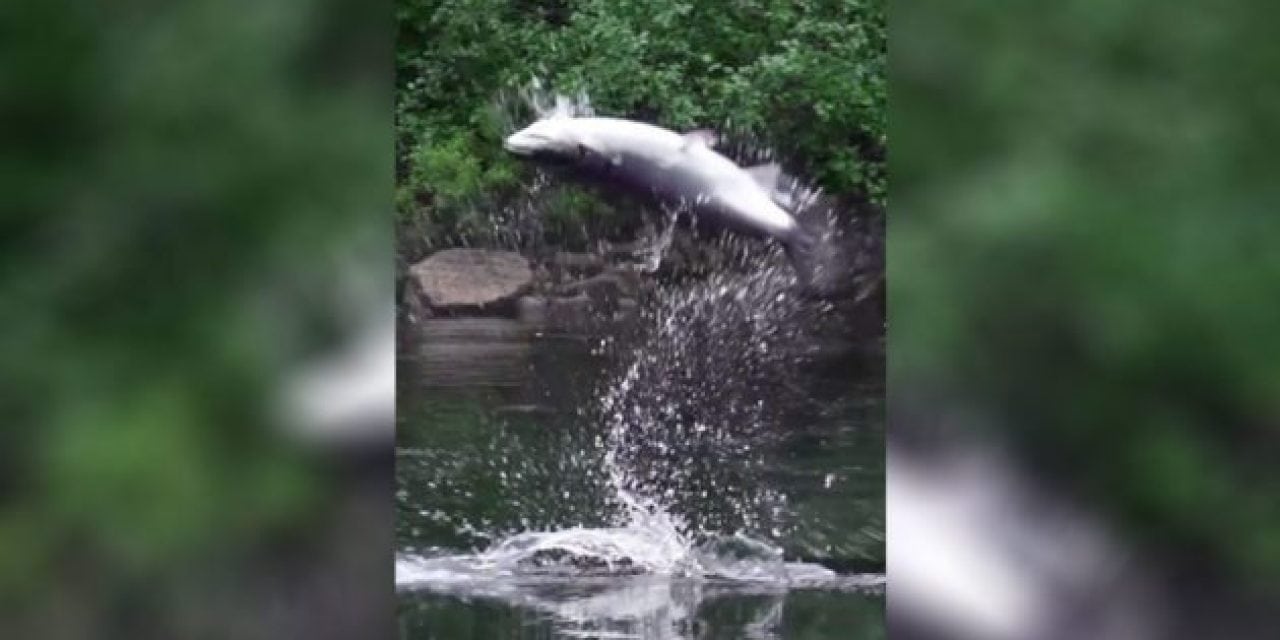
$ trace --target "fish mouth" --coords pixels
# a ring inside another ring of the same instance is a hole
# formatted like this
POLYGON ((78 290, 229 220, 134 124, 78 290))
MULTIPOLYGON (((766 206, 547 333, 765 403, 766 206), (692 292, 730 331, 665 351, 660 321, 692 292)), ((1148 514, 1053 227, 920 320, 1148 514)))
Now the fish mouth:
POLYGON ((546 142, 539 137, 517 133, 505 139, 503 143, 503 148, 507 151, 513 154, 523 156, 531 156, 546 146, 546 142))
POLYGON ((532 154, 532 149, 528 147, 512 141, 508 139, 503 144, 503 148, 508 152, 516 155, 527 156, 532 154))

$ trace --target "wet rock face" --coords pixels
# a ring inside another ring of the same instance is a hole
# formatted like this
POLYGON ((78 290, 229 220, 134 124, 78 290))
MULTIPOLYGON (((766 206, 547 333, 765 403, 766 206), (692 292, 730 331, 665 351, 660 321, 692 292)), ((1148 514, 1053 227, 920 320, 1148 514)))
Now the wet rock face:
POLYGON ((556 333, 577 333, 590 331, 596 323, 597 317, 591 299, 583 294, 569 297, 543 297, 529 296, 521 299, 519 303, 519 318, 522 322, 539 326, 544 330, 556 333))
POLYGON ((563 285, 557 288, 556 293, 563 296, 586 295, 597 307, 606 308, 616 306, 617 301, 625 295, 634 295, 632 288, 617 272, 607 272, 592 277, 563 285))
POLYGON ((575 277, 591 276, 600 273, 608 267, 603 256, 591 253, 557 252, 547 261, 547 265, 556 280, 564 280, 575 277))
POLYGON ((568 333, 589 332, 594 325, 596 317, 593 303, 590 297, 584 294, 579 294, 571 297, 552 298, 548 300, 547 327, 553 331, 568 333))
POLYGON ((536 325, 541 325, 547 322, 549 304, 547 299, 541 296, 532 295, 521 297, 517 302, 517 319, 527 324, 536 325))
POLYGON ((517 298, 533 286, 534 274, 527 259, 518 253, 509 251, 478 249, 449 249, 435 253, 409 268, 409 296, 415 296, 426 308, 445 313, 470 310, 497 310, 513 306, 517 298))

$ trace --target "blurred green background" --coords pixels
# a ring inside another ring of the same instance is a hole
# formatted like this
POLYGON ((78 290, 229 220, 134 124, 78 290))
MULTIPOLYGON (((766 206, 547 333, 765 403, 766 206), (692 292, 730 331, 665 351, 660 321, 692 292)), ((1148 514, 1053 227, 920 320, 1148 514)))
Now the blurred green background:
MULTIPOLYGON (((1192 591, 1231 593, 1274 603, 1280 584, 1280 276, 1280 186, 1273 161, 1280 130, 1280 50, 1273 32, 1277 10, 1263 3, 1206 4, 1072 0, 1058 3, 898 2, 890 13, 894 212, 889 231, 890 343, 891 416, 912 410, 910 397, 932 397, 974 416, 999 439, 1015 442, 1024 460, 1063 490, 1096 508, 1145 556, 1157 558, 1192 591)), ((1194 603, 1179 616, 1200 615, 1194 603)))
POLYGON ((0 12, 0 192, 4 192, 0 231, 0 395, 5 423, 0 445, 0 637, 336 637, 391 627, 389 450, 382 471, 351 462, 352 452, 321 449, 285 435, 279 424, 281 384, 307 358, 325 353, 362 320, 354 299, 391 305, 391 128, 389 8, 322 1, 129 3, 110 6, 66 2, 6 2, 0 12), (344 498, 363 478, 383 474, 388 488, 375 505, 344 498), (349 508, 384 514, 388 525, 339 534, 349 508), (337 286, 364 271, 371 286, 337 286))

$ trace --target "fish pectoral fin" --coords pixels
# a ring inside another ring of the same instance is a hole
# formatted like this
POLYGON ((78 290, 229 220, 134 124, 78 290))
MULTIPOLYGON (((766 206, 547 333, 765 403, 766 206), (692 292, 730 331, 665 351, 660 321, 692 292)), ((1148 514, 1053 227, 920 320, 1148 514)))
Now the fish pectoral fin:
POLYGON ((577 143, 581 153, 589 152, 601 156, 606 156, 608 150, 604 144, 592 134, 588 133, 577 133, 577 143))
POLYGON ((682 150, 686 150, 692 145, 698 145, 710 148, 719 142, 719 136, 715 131, 708 129, 698 129, 683 133, 684 143, 682 150))

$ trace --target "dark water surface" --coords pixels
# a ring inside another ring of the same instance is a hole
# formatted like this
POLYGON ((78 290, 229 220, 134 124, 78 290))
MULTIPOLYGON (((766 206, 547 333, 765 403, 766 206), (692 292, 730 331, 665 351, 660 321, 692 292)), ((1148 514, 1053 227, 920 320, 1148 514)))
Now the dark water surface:
MULTIPOLYGON (((664 406, 677 436, 611 464, 643 465, 648 490, 691 531, 687 544, 701 544, 709 566, 724 566, 725 580, 710 574, 650 575, 627 564, 558 565, 535 574, 514 573, 476 554, 520 533, 618 527, 617 511, 606 463, 607 440, 598 408, 603 391, 643 348, 601 348, 601 338, 618 333, 608 329, 596 335, 545 335, 528 326, 502 319, 445 319, 424 321, 403 331, 398 365, 397 562, 402 639, 595 638, 790 638, 835 639, 883 637, 884 485, 883 360, 836 338, 798 343, 784 380, 769 371, 736 385, 695 380, 664 392, 674 394, 700 389, 696 402, 678 398, 664 406), (720 423, 706 420, 712 414, 769 423, 742 427, 751 439, 707 438, 698 449, 681 446, 705 430, 736 431, 735 418, 720 423), (768 412, 744 413, 730 409, 760 405, 768 412), (473 553, 466 567, 443 564, 473 553)), ((714 334, 702 350, 742 349, 742 344, 718 344, 714 334)), ((714 378, 717 370, 703 368, 694 375, 714 378)))

